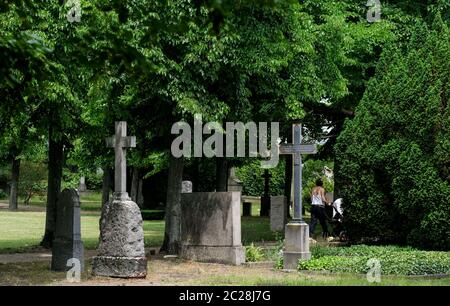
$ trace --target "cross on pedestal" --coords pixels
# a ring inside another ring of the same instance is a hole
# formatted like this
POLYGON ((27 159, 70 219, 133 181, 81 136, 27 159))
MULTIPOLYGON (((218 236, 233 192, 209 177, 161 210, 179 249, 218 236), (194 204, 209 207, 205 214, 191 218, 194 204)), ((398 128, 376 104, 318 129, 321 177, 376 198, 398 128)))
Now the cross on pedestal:
POLYGON ((302 161, 301 154, 313 154, 317 153, 317 146, 314 144, 302 144, 302 124, 293 124, 293 144, 279 144, 279 154, 288 154, 293 155, 294 179, 294 215, 293 222, 304 223, 302 215, 302 161))
POLYGON ((115 123, 115 135, 107 138, 106 141, 108 147, 113 147, 115 151, 115 184, 114 197, 122 199, 129 199, 128 195, 126 191, 126 148, 132 147, 136 146, 136 136, 126 136, 127 132, 127 123, 124 121, 120 121, 115 123))

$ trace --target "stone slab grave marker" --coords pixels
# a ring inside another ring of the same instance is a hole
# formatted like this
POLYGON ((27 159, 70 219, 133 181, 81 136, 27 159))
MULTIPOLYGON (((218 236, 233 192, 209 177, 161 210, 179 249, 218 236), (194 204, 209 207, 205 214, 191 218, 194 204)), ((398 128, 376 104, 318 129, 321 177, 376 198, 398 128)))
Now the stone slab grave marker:
POLYGON ((236 176, 235 169, 233 166, 231 169, 230 167, 229 173, 227 185, 227 191, 235 191, 242 192, 243 187, 242 185, 242 181, 236 176))
POLYGON ((271 198, 270 221, 271 231, 284 231, 285 227, 287 223, 287 198, 284 196, 272 196, 271 198))
POLYGON ((289 154, 293 155, 294 179, 294 219, 286 225, 285 232, 284 263, 284 269, 296 269, 299 260, 308 260, 311 258, 311 254, 309 250, 309 225, 303 220, 302 213, 302 163, 301 154, 315 154, 317 151, 317 146, 314 144, 302 144, 302 124, 293 124, 293 144, 279 144, 279 154, 289 154))
POLYGON ((84 270, 84 254, 83 243, 81 239, 80 212, 80 202, 78 192, 74 189, 64 189, 58 196, 57 212, 55 238, 53 241, 51 269, 55 271, 67 271, 73 267, 71 266, 67 266, 69 259, 77 259, 80 264, 80 272, 84 270))
POLYGON ((241 241, 241 217, 240 212, 241 196, 240 192, 200 192, 196 193, 186 193, 181 195, 181 207, 182 211, 181 226, 181 248, 180 257, 191 260, 206 262, 212 262, 236 265, 239 265, 245 262, 245 253, 241 241))
POLYGON ((261 198, 261 203, 260 216, 269 216, 271 204, 270 189, 269 185, 271 176, 268 169, 264 169, 264 173, 262 176, 264 179, 264 193, 262 197, 261 198))
POLYGON ((136 143, 136 137, 126 136, 127 123, 122 121, 115 124, 115 136, 111 137, 107 139, 107 146, 115 148, 115 189, 112 200, 106 203, 102 210, 102 215, 100 225, 100 241, 97 255, 93 260, 93 275, 102 276, 126 278, 144 278, 147 274, 147 260, 145 256, 144 243, 144 237, 141 212, 137 204, 131 200, 126 191, 126 147, 135 147, 136 143))

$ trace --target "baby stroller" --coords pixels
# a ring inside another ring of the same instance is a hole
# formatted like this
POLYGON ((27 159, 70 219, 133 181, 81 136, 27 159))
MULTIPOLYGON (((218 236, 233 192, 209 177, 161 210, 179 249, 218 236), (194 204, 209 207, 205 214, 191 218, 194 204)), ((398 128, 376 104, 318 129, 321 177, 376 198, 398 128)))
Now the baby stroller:
POLYGON ((342 225, 343 221, 343 211, 342 204, 343 200, 342 198, 338 198, 333 202, 332 206, 333 210, 332 217, 330 221, 333 227, 333 230, 332 235, 335 237, 339 237, 339 240, 344 241, 346 240, 346 235, 342 225))

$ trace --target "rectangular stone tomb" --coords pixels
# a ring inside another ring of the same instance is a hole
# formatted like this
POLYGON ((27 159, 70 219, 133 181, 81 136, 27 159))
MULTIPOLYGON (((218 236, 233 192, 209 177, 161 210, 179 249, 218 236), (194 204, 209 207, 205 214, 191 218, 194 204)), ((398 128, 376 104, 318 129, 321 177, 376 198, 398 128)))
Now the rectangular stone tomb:
POLYGON ((270 218, 270 222, 271 230, 274 231, 284 231, 285 227, 287 223, 287 200, 285 196, 272 196, 271 199, 270 218))
POLYGON ((240 212, 241 192, 211 192, 209 193, 188 193, 182 194, 181 201, 182 214, 181 223, 181 241, 182 241, 180 257, 196 261, 222 263, 226 264, 239 265, 245 262, 245 253, 241 243, 241 214, 240 212))

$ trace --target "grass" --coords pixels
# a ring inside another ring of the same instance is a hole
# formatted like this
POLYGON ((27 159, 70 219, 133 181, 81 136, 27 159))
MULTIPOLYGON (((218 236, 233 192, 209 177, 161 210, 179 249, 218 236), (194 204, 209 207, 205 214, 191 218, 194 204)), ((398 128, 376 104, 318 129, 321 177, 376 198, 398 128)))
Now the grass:
MULTIPOLYGON (((45 212, 13 212, 2 210, 0 213, 0 234, 0 253, 7 253, 24 252, 37 245, 41 241, 45 226, 45 212)), ((275 240, 276 234, 270 231, 269 218, 245 217, 242 221, 242 239, 244 244, 249 244, 256 241, 270 241, 275 240)), ((98 246, 100 212, 82 211, 81 222, 82 238, 87 249, 94 249, 98 246)), ((155 221, 144 221, 143 226, 144 230, 145 244, 148 247, 161 245, 163 241, 164 225, 164 221, 155 221)))
MULTIPOLYGON (((193 285, 214 286, 222 285, 245 286, 257 285, 270 286, 338 286, 347 285, 370 286, 450 286, 450 278, 415 278, 400 276, 381 276, 381 283, 369 283, 364 275, 309 273, 287 273, 270 270, 253 270, 246 267, 231 267, 225 271, 209 273, 192 273, 191 277, 187 277, 182 273, 178 275, 174 274, 168 275, 164 272, 169 266, 156 267, 163 263, 149 261, 149 280, 107 280, 106 284, 138 284, 153 285, 152 277, 160 280, 161 284, 193 285)), ((54 283, 64 281, 67 273, 50 271, 49 262, 34 262, 32 263, 20 263, 0 264, 0 285, 50 285, 54 283)), ((95 283, 91 275, 91 260, 86 260, 86 271, 81 274, 81 280, 95 283)), ((179 269, 184 269, 189 272, 189 263, 178 262, 179 269)), ((202 269, 208 269, 206 265, 202 269)))

